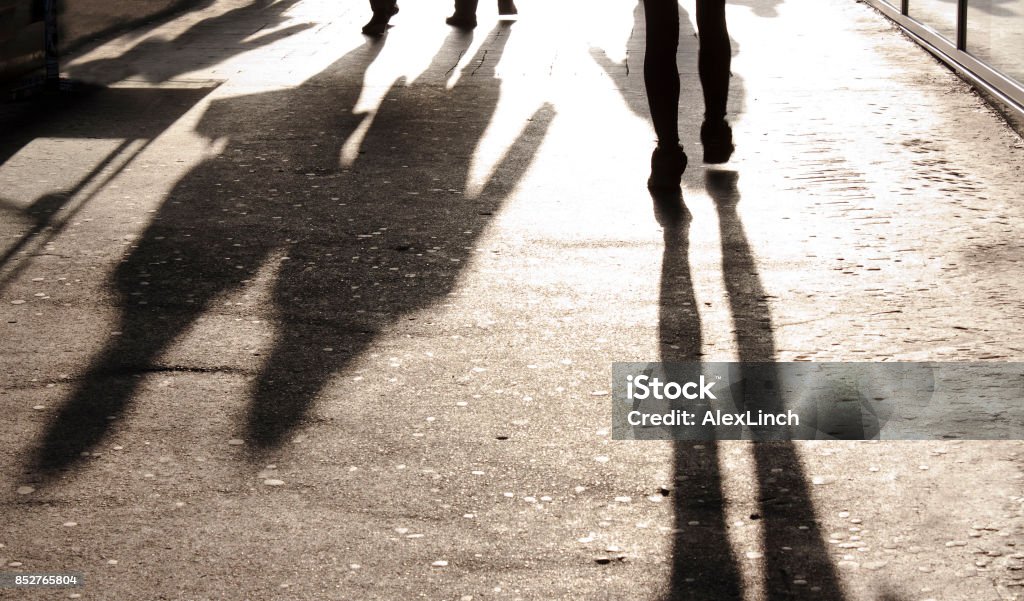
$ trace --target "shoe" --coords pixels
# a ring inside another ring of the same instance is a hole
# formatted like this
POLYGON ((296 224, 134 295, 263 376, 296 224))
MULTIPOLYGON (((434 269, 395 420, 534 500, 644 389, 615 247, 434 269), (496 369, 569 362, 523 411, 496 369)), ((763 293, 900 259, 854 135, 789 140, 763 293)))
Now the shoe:
POLYGON ((518 14, 518 10, 514 3, 514 0, 498 0, 498 9, 500 15, 514 15, 518 14))
POLYGON ((703 147, 703 162, 709 164, 718 164, 728 162, 735 149, 732 140, 732 131, 730 125, 723 119, 718 120, 706 121, 702 123, 700 136, 703 147))
POLYGON ((399 12, 399 8, 396 3, 393 7, 385 12, 375 12, 369 22, 363 26, 362 31, 363 35, 377 36, 381 36, 386 32, 389 27, 390 18, 399 12))
POLYGON ((460 29, 471 30, 477 26, 477 20, 475 15, 462 15, 457 12, 444 21, 449 25, 460 29))
POLYGON ((646 186, 651 190, 680 190, 680 181, 687 165, 687 157, 682 148, 676 144, 671 146, 657 146, 651 155, 651 173, 646 186))

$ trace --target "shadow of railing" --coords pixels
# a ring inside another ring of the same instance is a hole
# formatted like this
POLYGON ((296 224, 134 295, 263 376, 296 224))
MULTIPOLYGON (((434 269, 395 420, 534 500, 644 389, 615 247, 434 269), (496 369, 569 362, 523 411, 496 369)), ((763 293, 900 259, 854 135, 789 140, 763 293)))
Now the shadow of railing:
POLYGON ((106 85, 133 77, 139 77, 150 83, 162 83, 189 72, 217 65, 235 56, 267 46, 313 27, 313 23, 299 23, 280 29, 274 28, 289 20, 285 13, 300 0, 256 0, 251 3, 199 21, 171 39, 146 38, 118 56, 74 64, 66 69, 72 79, 93 84, 106 85), (203 48, 202 52, 191 51, 197 46, 203 48), (265 33, 253 35, 257 31, 269 30, 265 33))
MULTIPOLYGON (((139 156, 158 137, 195 105, 217 88, 218 83, 171 89, 137 88, 95 89, 67 103, 43 104, 26 111, 5 112, 0 119, 0 128, 7 129, 0 145, 0 167, 34 140, 44 138, 121 140, 116 147, 105 154, 87 174, 70 187, 45 193, 27 203, 0 196, 0 215, 7 214, 11 222, 24 222, 14 239, 0 247, 0 291, 31 263, 32 257, 49 243, 57 239, 80 212, 139 156)), ((57 176, 62 168, 57 162, 42 163, 38 176, 57 176)))

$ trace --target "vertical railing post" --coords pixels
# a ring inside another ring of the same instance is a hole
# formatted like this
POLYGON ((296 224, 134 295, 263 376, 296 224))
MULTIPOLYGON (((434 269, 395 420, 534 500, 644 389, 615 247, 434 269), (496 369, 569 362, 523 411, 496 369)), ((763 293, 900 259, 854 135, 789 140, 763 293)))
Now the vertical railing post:
POLYGON ((58 31, 57 0, 44 0, 44 50, 45 72, 45 87, 52 91, 58 91, 60 84, 58 49, 58 31))
POLYGON ((957 5, 957 19, 956 46, 959 51, 966 51, 967 41, 967 16, 968 0, 958 0, 957 5))
POLYGON ((902 15, 907 16, 909 13, 909 0, 901 0, 901 4, 900 11, 902 15))

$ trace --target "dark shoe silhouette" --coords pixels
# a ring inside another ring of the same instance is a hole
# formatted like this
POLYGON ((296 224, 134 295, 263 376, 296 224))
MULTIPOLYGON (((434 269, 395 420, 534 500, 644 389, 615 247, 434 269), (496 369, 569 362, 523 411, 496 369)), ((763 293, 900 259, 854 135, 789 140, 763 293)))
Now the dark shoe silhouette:
POLYGON ((498 0, 498 9, 500 15, 514 15, 518 14, 518 10, 514 3, 514 0, 498 0))
POLYGON ((474 29, 477 25, 477 20, 475 15, 465 15, 457 12, 446 19, 446 23, 451 26, 461 29, 468 30, 474 29))
POLYGON ((362 34, 373 36, 380 36, 384 34, 389 27, 390 18, 399 12, 399 6, 396 4, 389 9, 379 12, 374 12, 373 16, 369 22, 362 27, 362 34))
POLYGON ((728 162, 735 149, 732 140, 732 131, 730 125, 722 118, 721 120, 704 121, 701 127, 701 132, 700 136, 704 151, 703 162, 709 164, 718 164, 728 162))
POLYGON ((651 173, 646 186, 651 190, 680 190, 680 181, 687 165, 687 156, 679 145, 666 146, 658 145, 651 155, 651 173))
POLYGON ((654 214, 657 221, 661 226, 667 229, 680 228, 686 228, 693 218, 683 201, 681 189, 677 187, 673 190, 649 190, 653 202, 654 214))

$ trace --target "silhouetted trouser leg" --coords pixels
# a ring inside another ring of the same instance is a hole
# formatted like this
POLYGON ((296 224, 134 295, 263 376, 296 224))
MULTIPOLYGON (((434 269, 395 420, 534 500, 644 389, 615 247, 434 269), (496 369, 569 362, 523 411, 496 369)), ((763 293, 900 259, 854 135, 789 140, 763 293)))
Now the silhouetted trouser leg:
POLYGON ((654 191, 679 191, 680 181, 688 160, 679 145, 678 128, 678 112, 680 85, 676 59, 679 31, 679 11, 677 0, 644 0, 646 36, 644 67, 644 79, 649 108, 657 137, 657 146, 651 156, 651 174, 648 180, 648 188, 654 191))
POLYGON ((698 65, 705 106, 704 122, 701 127, 701 140, 704 150, 704 163, 723 163, 729 160, 734 150, 731 128, 726 121, 731 62, 731 47, 725 12, 725 0, 697 0, 696 11, 699 41, 698 65))
POLYGON ((371 9, 375 15, 382 14, 387 14, 391 12, 396 4, 396 0, 370 0, 370 5, 371 9))
POLYGON ((498 9, 500 15, 514 15, 518 13, 517 8, 513 0, 498 0, 498 9))
POLYGON ((475 16, 478 5, 478 0, 456 0, 455 5, 455 13, 461 15, 470 15, 475 16))
POLYGON ((644 79, 648 102, 659 146, 671 147, 678 144, 678 111, 680 91, 680 84, 676 59, 679 31, 679 8, 676 0, 644 0, 646 36, 644 67, 644 79))
POLYGON ((696 13, 699 41, 698 67, 705 105, 705 121, 720 120, 726 116, 731 60, 731 48, 725 13, 725 0, 697 0, 696 13))

